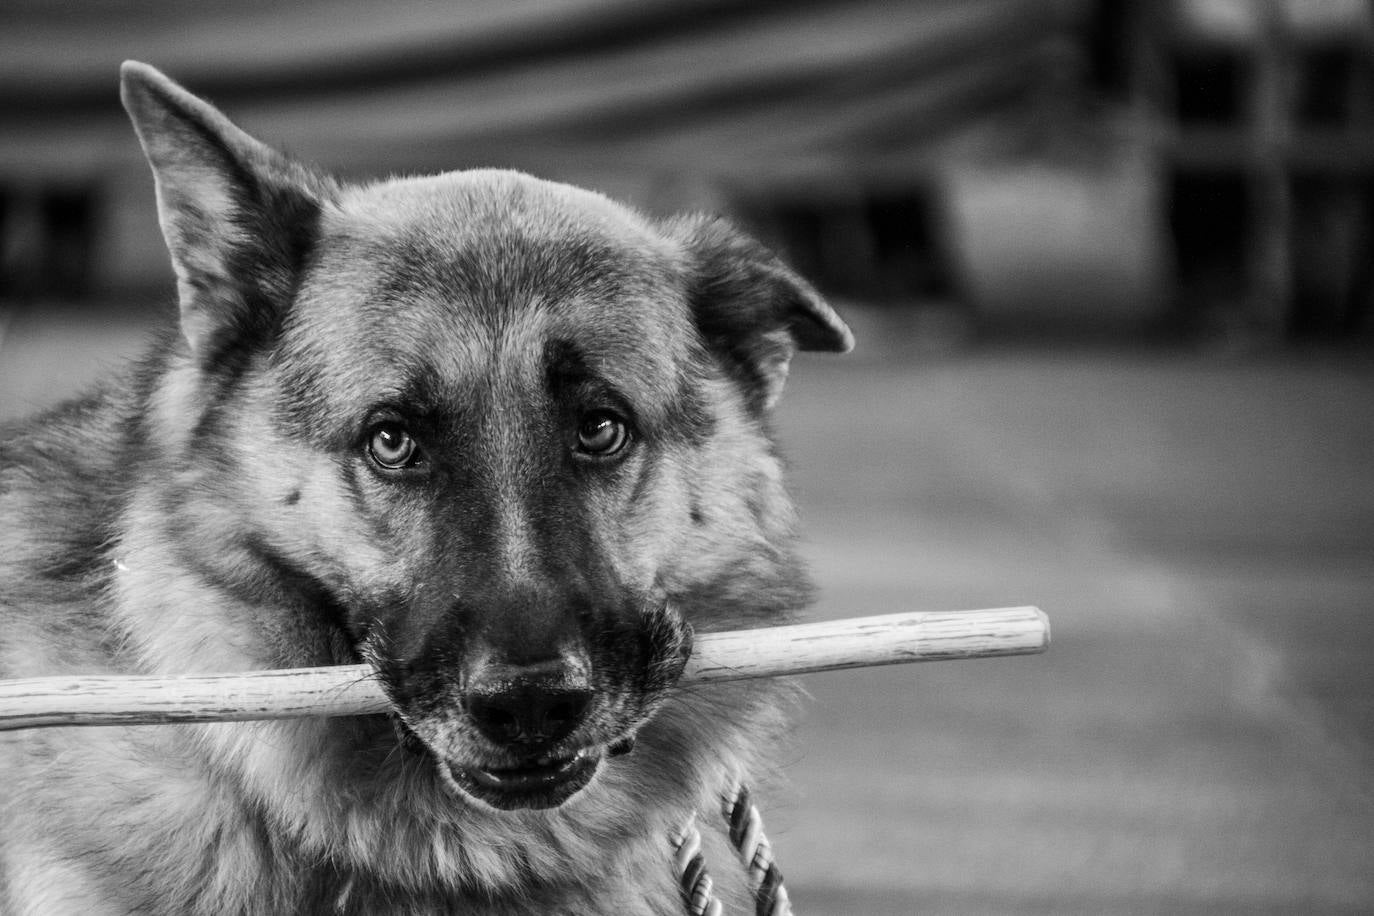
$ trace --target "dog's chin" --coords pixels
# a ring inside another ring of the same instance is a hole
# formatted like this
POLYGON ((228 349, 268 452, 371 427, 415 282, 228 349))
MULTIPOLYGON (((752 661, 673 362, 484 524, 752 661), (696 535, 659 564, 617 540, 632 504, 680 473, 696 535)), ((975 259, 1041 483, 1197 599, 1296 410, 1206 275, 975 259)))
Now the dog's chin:
POLYGON ((566 756, 540 757, 512 767, 485 767, 481 765, 443 761, 440 765, 450 785, 466 795, 494 809, 505 811, 524 809, 550 809, 559 807, 585 788, 595 776, 601 764, 603 755, 599 749, 587 748, 566 756))

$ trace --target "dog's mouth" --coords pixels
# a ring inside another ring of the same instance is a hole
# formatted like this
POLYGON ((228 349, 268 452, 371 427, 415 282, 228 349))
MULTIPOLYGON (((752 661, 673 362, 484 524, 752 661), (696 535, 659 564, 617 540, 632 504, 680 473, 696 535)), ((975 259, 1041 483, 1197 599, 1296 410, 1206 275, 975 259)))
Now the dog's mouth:
POLYGON ((510 767, 487 767, 446 763, 446 768, 454 783, 464 792, 492 807, 501 810, 557 808, 590 783, 603 760, 601 749, 585 748, 568 755, 544 755, 510 767))

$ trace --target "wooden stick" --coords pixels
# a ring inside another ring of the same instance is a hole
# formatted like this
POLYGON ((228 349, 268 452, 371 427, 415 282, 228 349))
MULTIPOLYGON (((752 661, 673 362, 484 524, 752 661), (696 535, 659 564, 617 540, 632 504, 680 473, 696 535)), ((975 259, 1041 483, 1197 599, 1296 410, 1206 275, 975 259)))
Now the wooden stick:
MULTIPOLYGON (((228 674, 168 676, 60 676, 0 681, 0 731, 47 726, 161 724, 383 713, 391 709, 369 665, 273 670, 228 674)), ((1036 607, 1016 607, 978 611, 906 613, 699 635, 681 682, 698 683, 799 674, 858 667, 925 661, 1043 653, 1049 642, 1048 618, 1036 607)))

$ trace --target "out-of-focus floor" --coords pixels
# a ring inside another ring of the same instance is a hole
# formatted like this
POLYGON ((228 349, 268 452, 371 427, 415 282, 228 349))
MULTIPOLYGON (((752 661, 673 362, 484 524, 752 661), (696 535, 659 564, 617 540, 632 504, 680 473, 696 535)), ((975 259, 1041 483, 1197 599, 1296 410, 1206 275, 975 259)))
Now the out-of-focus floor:
MULTIPOLYGON (((816 616, 1038 604, 1051 615, 1055 642, 1046 656, 900 667, 812 676, 810 713, 784 766, 793 786, 765 798, 765 816, 799 913, 836 915, 1069 913, 1350 914, 1374 912, 1374 542, 1374 363, 1367 355, 1279 354, 1228 359, 1173 353, 1034 348, 892 358, 862 354, 798 358, 777 424, 792 461, 811 556, 823 592, 816 616)), ((145 316, 67 317, 29 311, 12 316, 0 352, 0 418, 55 398, 135 346, 145 316)))
POLYGON ((812 677, 814 706, 789 769, 796 789, 776 840, 796 899, 812 914, 1374 913, 1374 362, 1365 357, 1275 356, 1240 359, 1039 351, 884 364, 810 360, 796 367, 781 426, 792 450, 826 617, 905 610, 1039 604, 1052 618, 1054 645, 1041 657, 936 664, 812 677))

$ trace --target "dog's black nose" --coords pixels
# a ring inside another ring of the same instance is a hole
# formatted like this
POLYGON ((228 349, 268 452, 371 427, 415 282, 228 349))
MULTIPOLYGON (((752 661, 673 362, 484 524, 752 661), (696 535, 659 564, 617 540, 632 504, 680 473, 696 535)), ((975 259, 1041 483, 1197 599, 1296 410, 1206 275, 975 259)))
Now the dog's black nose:
POLYGON ((489 666, 469 683, 465 705, 472 722, 485 737, 495 743, 530 750, 554 744, 572 733, 584 719, 592 701, 593 693, 585 678, 574 676, 560 662, 524 666, 489 666))

